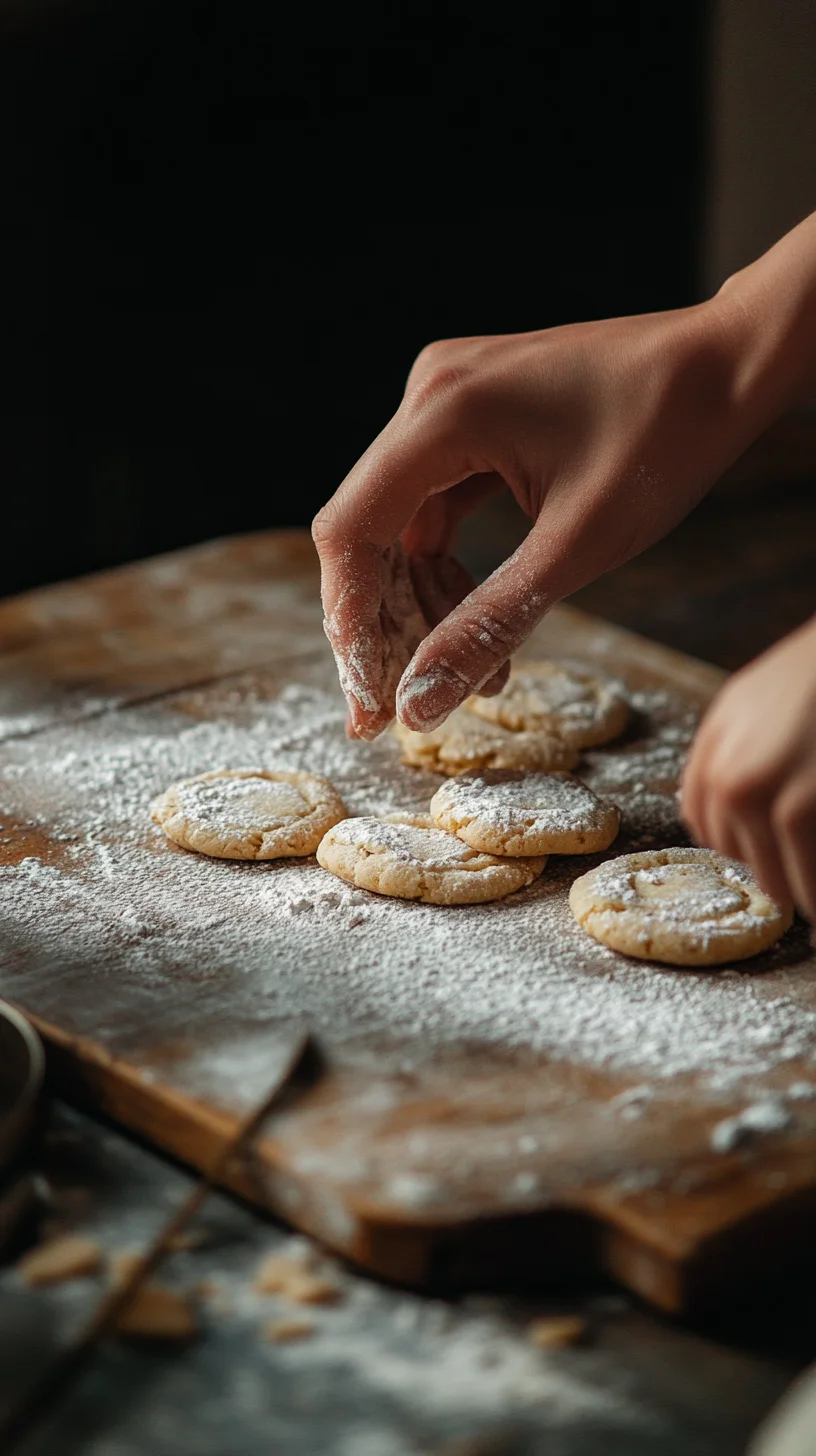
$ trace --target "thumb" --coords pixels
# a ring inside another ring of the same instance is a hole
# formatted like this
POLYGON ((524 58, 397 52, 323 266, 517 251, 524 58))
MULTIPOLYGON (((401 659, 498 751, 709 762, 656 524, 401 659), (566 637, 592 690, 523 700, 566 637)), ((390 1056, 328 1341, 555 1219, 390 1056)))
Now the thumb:
POLYGON ((406 727, 427 733, 439 726, 454 709, 493 678, 559 597, 553 592, 554 564, 561 554, 555 547, 552 536, 537 523, 516 551, 488 579, 469 594, 420 644, 401 678, 397 694, 397 717, 406 727))

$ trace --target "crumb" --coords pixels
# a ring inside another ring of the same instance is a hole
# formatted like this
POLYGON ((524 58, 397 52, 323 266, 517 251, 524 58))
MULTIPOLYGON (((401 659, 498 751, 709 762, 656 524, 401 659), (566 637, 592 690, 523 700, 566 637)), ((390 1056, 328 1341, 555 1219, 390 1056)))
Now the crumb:
POLYGON ((576 1345, 585 1341, 588 1335, 588 1323, 584 1317, 576 1315, 567 1315, 543 1318, 533 1321, 528 1328, 528 1337, 533 1344, 542 1349, 557 1349, 576 1345))
POLYGON ((305 1260, 278 1254, 273 1254, 266 1257, 258 1267, 253 1284, 254 1289, 261 1293, 283 1293, 290 1282, 301 1278, 309 1272, 305 1260))
POLYGON ((42 1243, 25 1254, 18 1262, 17 1269, 29 1285, 49 1285, 96 1273, 101 1266, 102 1258, 99 1246, 95 1241, 76 1234, 63 1234, 42 1243))
POLYGON ((133 1338, 183 1342, 195 1337, 199 1330, 199 1323, 195 1310, 187 1297, 157 1284, 148 1284, 139 1290, 117 1320, 116 1327, 118 1334, 133 1338))
POLYGON ((272 1320, 265 1326, 264 1335, 267 1340, 273 1343, 286 1343, 311 1337, 315 1332, 315 1325, 307 1319, 293 1317, 286 1319, 272 1320))
POLYGON ((288 1299, 299 1304, 320 1305, 334 1303, 341 1299, 342 1293, 339 1287, 330 1280, 305 1271, 290 1280, 280 1292, 288 1299))

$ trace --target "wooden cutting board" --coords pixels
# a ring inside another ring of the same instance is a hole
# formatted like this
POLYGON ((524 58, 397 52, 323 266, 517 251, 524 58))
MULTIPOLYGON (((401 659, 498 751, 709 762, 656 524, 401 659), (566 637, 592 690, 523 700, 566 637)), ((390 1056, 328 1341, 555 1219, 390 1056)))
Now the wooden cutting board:
MULTIPOLYGON (((0 995, 19 1003, 47 1038, 53 1082, 194 1165, 204 1166, 246 1107, 263 1095, 294 1036, 311 1030, 317 1054, 269 1123, 251 1167, 235 1168, 231 1185, 376 1273, 411 1284, 443 1286, 548 1281, 601 1270, 670 1311, 705 1303, 795 1257, 811 1239, 816 1192, 816 958, 800 923, 769 954, 714 974, 633 963, 593 944, 572 922, 566 902, 570 881, 588 862, 553 858, 537 884, 497 906, 437 908, 393 902, 346 888, 311 862, 248 865, 206 860, 168 845, 148 817, 151 796, 175 778, 216 766, 278 763, 328 773, 354 812, 427 804, 435 780, 401 766, 393 739, 351 746, 342 735, 343 704, 321 627, 316 561, 307 534, 292 531, 224 541, 18 598, 0 606, 0 995)), ((614 849, 682 841, 672 799, 682 747, 722 676, 714 669, 564 607, 539 627, 527 652, 583 659, 623 678, 634 698, 633 726, 622 743, 589 754, 580 772, 624 807, 623 835, 614 849)))

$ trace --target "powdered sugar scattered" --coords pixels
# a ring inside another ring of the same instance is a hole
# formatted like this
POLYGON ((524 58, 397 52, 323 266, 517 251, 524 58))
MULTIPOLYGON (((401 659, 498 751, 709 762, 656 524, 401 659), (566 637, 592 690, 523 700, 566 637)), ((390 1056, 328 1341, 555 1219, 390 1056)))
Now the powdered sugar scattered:
POLYGON ((711 1133, 711 1147, 719 1152, 729 1152, 758 1136, 784 1130, 792 1123, 792 1115, 781 1098, 769 1098, 763 1101, 753 1104, 738 1114, 716 1124, 711 1133))
POLYGON ((397 862, 420 864, 427 870, 457 870, 476 857, 476 852, 452 836, 438 829, 388 821, 368 816, 345 820, 331 831, 333 840, 347 845, 364 847, 370 853, 384 853, 397 862))
MULTIPOLYGON (((43 1016, 63 1005, 83 1006, 84 1032, 126 1049, 129 1024, 160 1017, 163 1040, 191 1033, 223 1066, 218 1076, 242 1105, 266 1089, 262 1049, 276 1025, 308 1024, 335 1055, 354 1062, 376 1043, 381 1068, 391 1045, 394 1067, 418 1066, 466 1044, 521 1049, 585 1065, 665 1080, 697 1073, 715 1092, 759 1083, 794 1059, 816 1057, 816 1007, 809 982, 794 999, 787 973, 702 976, 633 964, 589 940, 573 921, 566 902, 568 886, 584 863, 551 860, 540 880, 503 903, 447 909, 381 898, 335 882, 313 860, 248 864, 211 861, 170 847, 148 820, 148 802, 169 783, 226 763, 311 770, 331 779, 354 815, 425 811, 439 779, 402 767, 391 739, 365 747, 345 739, 343 706, 322 665, 270 701, 252 676, 223 685, 216 695, 185 693, 160 705, 127 710, 4 748, 0 781, 7 839, 49 828, 49 848, 0 870, 3 917, 0 952, 5 992, 25 1002, 28 993, 43 1016), (233 1044, 224 1038, 226 1026, 244 1028, 233 1044), (195 721, 204 710, 216 713, 215 721, 195 721)), ((630 833, 634 838, 653 832, 636 818, 638 796, 631 787, 656 760, 665 779, 680 758, 670 725, 613 754, 612 769, 590 754, 595 783, 612 777, 618 798, 629 762, 630 833)), ((674 781, 660 796, 661 815, 672 816, 674 781)))
POLYGON ((508 836, 521 825, 542 832, 549 830, 563 833, 588 831, 599 823, 599 805, 597 797, 578 780, 567 775, 505 771, 488 771, 479 777, 463 776, 449 780, 440 791, 440 799, 467 820, 479 819, 508 836))
POLYGON ((227 835, 236 830, 262 832, 282 824, 290 824, 310 811, 310 806, 295 785, 254 776, 245 778, 226 777, 204 780, 200 779, 175 786, 175 798, 182 813, 211 831, 227 835))
POLYGON ((608 899, 621 908, 638 906, 661 919, 674 920, 716 920, 744 909, 749 897, 734 883, 729 883, 708 860, 706 851, 686 850, 685 855, 699 854, 701 863, 678 864, 673 861, 648 868, 631 871, 626 859, 610 861, 596 872, 595 884, 598 895, 608 899))

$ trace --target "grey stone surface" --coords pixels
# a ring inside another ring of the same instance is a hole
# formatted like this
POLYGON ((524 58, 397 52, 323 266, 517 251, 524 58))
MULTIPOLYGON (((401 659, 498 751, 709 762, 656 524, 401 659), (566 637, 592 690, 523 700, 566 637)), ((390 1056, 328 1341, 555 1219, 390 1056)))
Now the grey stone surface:
MULTIPOLYGON (((269 1252, 307 1244, 249 1208, 221 1195, 211 1197, 195 1224, 206 1240, 200 1248, 172 1255, 161 1277, 177 1287, 212 1286, 200 1298, 201 1338, 178 1350, 110 1340, 24 1446, 27 1456, 253 1456, 524 1456, 735 1456, 803 1360, 801 1355, 751 1354, 659 1319, 609 1289, 586 1289, 572 1298, 470 1297, 452 1303, 385 1287, 327 1259, 324 1264, 343 1290, 337 1305, 305 1311, 251 1288, 259 1260, 269 1252), (585 1347, 548 1353, 533 1348, 525 1332, 530 1320, 547 1312, 584 1312, 591 1322, 592 1338, 585 1347), (281 1346, 263 1338, 268 1321, 305 1312, 316 1327, 311 1338, 281 1346)), ((143 1248, 190 1187, 189 1174, 112 1130, 62 1106, 54 1111, 38 1157, 53 1189, 53 1216, 96 1238, 107 1254, 143 1248)), ((82 1326, 106 1287, 102 1276, 31 1291, 9 1265, 0 1274, 0 1412, 21 1396, 82 1326)))

